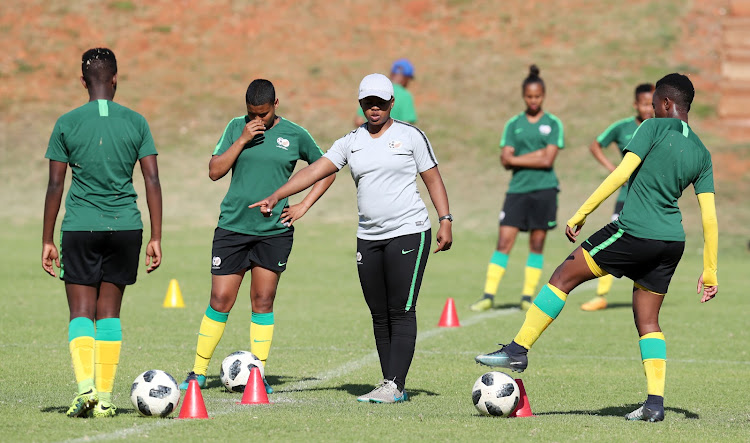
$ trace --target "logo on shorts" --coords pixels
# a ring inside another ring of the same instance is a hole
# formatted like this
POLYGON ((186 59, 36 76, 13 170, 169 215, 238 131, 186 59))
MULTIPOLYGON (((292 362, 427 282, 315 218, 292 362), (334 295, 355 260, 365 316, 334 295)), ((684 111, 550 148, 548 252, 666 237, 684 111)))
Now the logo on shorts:
POLYGON ((391 140, 393 141, 389 141, 388 146, 389 148, 394 150, 399 149, 402 147, 402 143, 401 141, 397 141, 391 140))
POLYGON ((217 269, 220 267, 221 263, 221 258, 217 256, 214 256, 212 260, 212 268, 217 269))
POLYGON ((550 134, 552 129, 551 126, 547 125, 540 125, 539 130, 539 132, 543 135, 548 135, 550 134))
POLYGON ((556 221, 548 221, 547 223, 548 227, 553 228, 556 226, 556 221))
POLYGON ((357 264, 362 264, 362 254, 358 251, 356 254, 356 258, 357 264))
POLYGON ((501 211, 499 215, 499 221, 505 220, 504 219, 506 215, 507 214, 503 211, 501 211))
POLYGON ((287 150, 289 149, 290 144, 289 140, 286 139, 281 137, 278 137, 276 141, 277 143, 276 147, 280 149, 287 150))

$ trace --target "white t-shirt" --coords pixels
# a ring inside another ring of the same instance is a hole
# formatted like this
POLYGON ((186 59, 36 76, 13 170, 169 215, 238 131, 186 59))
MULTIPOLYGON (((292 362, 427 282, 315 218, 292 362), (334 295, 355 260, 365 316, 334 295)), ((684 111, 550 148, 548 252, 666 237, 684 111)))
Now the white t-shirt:
POLYGON ((438 164, 431 146, 425 134, 414 126, 395 119, 391 125, 379 138, 371 138, 365 124, 336 141, 324 156, 329 159, 339 170, 348 164, 357 189, 359 221, 357 237, 366 240, 381 240, 425 231, 431 227, 427 210, 419 194, 416 182, 416 175, 434 167, 438 164))

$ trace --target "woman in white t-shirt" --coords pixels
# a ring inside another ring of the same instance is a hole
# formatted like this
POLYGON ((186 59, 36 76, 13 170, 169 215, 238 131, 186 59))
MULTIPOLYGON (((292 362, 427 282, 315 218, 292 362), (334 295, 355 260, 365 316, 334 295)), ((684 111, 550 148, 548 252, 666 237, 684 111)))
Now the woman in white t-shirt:
MULTIPOLYGON (((434 252, 449 250, 452 244, 452 223, 447 194, 430 144, 424 133, 414 126, 391 118, 390 112, 394 104, 393 85, 388 78, 380 74, 371 74, 363 78, 359 88, 359 103, 368 121, 337 141, 322 158, 292 176, 290 180, 267 198, 254 204, 249 208, 259 207, 263 214, 270 215, 277 201, 306 189, 321 179, 335 173, 348 164, 357 189, 359 220, 356 257, 359 277, 364 296, 372 315, 375 340, 384 378, 375 389, 357 399, 363 402, 390 403, 408 400, 404 385, 414 352, 417 332, 416 303, 431 243, 431 226, 427 210, 419 195, 415 178, 418 173, 426 186, 439 217, 439 227, 436 237, 437 247, 434 252)), ((293 217, 287 215, 281 222, 294 223, 293 217)))

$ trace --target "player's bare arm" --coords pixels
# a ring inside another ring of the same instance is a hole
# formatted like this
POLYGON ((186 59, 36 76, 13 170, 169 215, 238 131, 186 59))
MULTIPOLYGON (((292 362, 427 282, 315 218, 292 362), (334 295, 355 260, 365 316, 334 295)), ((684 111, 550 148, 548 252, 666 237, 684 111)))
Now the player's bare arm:
POLYGON ((214 181, 218 180, 223 177, 229 172, 247 143, 248 143, 256 136, 265 132, 265 125, 261 119, 256 118, 246 124, 240 137, 223 153, 219 155, 213 155, 209 163, 209 177, 214 181))
MULTIPOLYGON (((439 217, 445 216, 450 214, 447 192, 443 181, 437 166, 436 166, 425 171, 420 174, 439 217)), ((450 249, 452 245, 452 221, 447 219, 442 219, 436 236, 437 248, 432 252, 446 251, 450 249)))
POLYGON ((317 201, 328 189, 334 181, 336 176, 333 174, 320 180, 313 185, 312 188, 305 198, 299 203, 283 209, 280 222, 288 226, 292 226, 294 222, 302 217, 317 201))
POLYGON ((549 169, 553 167, 555 159, 559 150, 558 146, 550 144, 544 148, 533 152, 518 156, 512 156, 508 159, 508 163, 511 168, 544 169, 549 169))
POLYGON ((589 147, 590 152, 599 163, 607 169, 610 173, 614 171, 616 167, 606 156, 603 151, 603 148, 600 143, 596 140, 594 140, 589 147))
POLYGON ((515 148, 511 146, 503 146, 501 151, 500 158, 501 165, 507 170, 511 169, 510 163, 510 159, 514 156, 515 148))
POLYGON ((248 208, 254 208, 259 207, 262 213, 267 216, 271 215, 274 207, 279 200, 295 194, 311 186, 322 179, 334 174, 339 171, 332 162, 326 158, 322 157, 293 175, 286 183, 265 199, 248 206, 248 208))
POLYGON ((60 269, 60 263, 58 250, 53 241, 56 220, 61 204, 64 187, 64 183, 67 170, 67 163, 50 160, 49 165, 49 178, 45 201, 42 242, 43 242, 42 261, 42 268, 53 277, 57 276, 53 267, 53 263, 60 269))
POLYGON ((162 229, 162 195, 160 182, 158 172, 158 167, 156 155, 150 155, 140 159, 139 161, 145 184, 147 204, 149 210, 151 231, 150 239, 146 248, 146 256, 145 263, 147 267, 147 274, 158 268, 161 263, 162 257, 161 245, 162 229))

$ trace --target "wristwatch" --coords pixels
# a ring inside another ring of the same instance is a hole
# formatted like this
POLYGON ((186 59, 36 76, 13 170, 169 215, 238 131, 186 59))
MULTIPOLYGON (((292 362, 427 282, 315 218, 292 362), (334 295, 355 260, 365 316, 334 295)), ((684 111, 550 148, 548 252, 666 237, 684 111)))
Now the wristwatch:
POLYGON ((443 216, 439 217, 438 221, 440 222, 443 220, 447 220, 451 222, 452 224, 453 220, 453 216, 450 213, 443 216))

